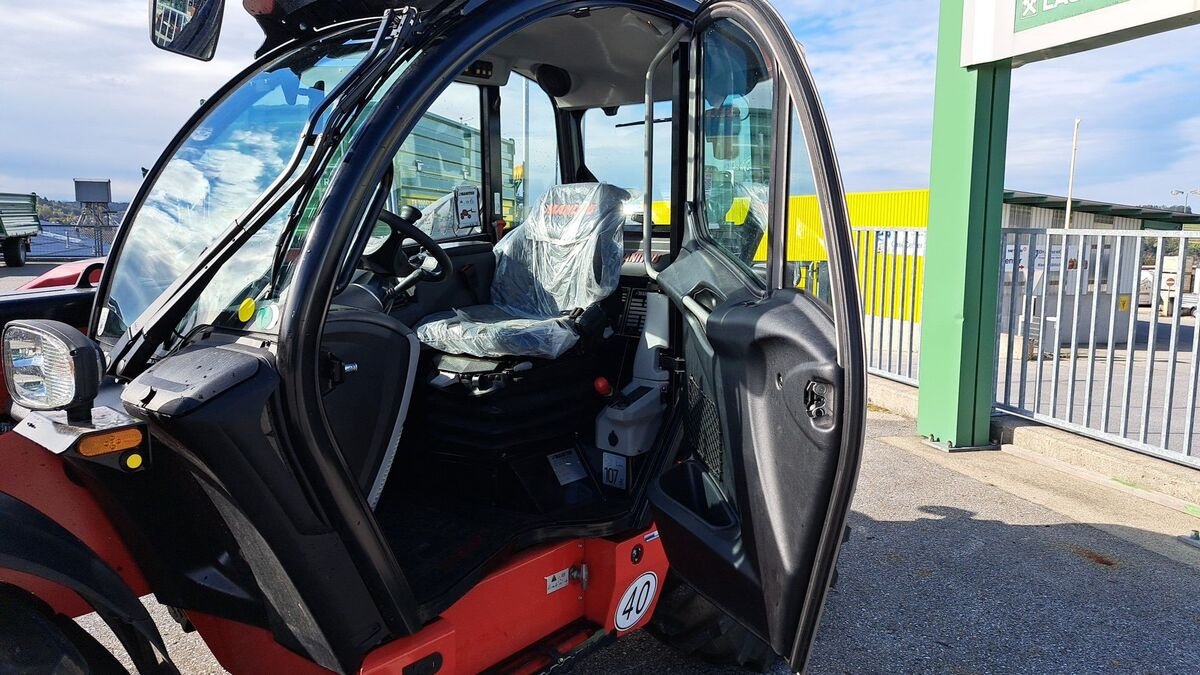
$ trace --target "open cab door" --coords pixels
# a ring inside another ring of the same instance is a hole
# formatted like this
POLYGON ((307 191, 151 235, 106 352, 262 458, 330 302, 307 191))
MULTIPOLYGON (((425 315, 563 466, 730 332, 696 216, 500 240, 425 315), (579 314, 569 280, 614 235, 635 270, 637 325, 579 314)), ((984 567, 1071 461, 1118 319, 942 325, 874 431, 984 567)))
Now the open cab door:
POLYGON ((797 670, 804 669, 845 528, 862 449, 865 405, 865 377, 860 310, 850 230, 839 174, 823 114, 802 53, 782 19, 764 0, 715 0, 702 5, 692 32, 688 126, 679 161, 687 154, 686 219, 681 246, 672 264, 658 275, 657 283, 678 311, 672 342, 680 347, 684 365, 677 392, 686 405, 684 444, 678 459, 650 488, 649 497, 673 573, 769 644, 797 670))

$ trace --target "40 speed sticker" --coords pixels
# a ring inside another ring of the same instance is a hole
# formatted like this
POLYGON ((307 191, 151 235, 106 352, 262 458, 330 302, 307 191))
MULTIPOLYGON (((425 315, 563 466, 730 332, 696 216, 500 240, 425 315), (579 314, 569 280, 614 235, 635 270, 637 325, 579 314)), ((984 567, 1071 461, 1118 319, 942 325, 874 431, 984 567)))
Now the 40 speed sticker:
POLYGON ((630 629, 634 626, 644 617, 654 601, 657 590, 657 575, 653 572, 645 572, 634 580, 632 584, 626 589, 617 606, 615 617, 615 626, 618 631, 625 631, 630 629))

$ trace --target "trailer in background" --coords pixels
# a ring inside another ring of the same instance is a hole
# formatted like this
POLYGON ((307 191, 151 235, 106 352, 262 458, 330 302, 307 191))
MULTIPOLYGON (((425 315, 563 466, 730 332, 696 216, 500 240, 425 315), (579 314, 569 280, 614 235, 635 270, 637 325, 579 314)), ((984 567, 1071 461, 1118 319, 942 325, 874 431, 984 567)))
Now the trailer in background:
POLYGON ((37 212, 37 194, 0 193, 0 246, 5 264, 10 267, 20 267, 25 265, 30 247, 30 239, 40 233, 40 222, 37 212))

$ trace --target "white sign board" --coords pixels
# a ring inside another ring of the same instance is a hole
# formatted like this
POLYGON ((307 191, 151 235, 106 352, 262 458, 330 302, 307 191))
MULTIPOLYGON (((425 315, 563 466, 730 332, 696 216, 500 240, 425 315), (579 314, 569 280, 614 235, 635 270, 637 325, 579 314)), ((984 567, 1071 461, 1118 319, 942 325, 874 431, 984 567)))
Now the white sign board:
POLYGON ((963 47, 961 64, 965 67, 1010 59, 1017 65, 1101 47, 1200 22, 1200 0, 964 0, 963 47))

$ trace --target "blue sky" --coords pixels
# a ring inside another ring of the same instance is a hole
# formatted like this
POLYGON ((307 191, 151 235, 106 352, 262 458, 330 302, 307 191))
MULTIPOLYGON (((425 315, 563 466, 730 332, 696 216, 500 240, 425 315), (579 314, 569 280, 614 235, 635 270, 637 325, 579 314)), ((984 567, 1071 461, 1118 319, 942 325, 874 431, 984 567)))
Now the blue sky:
MULTIPOLYGON (((236 0, 231 0, 217 58, 207 64, 157 51, 147 41, 145 0, 111 0, 99 14, 95 0, 57 0, 52 3, 0 0, 0 139, 0 191, 34 191, 51 197, 68 198, 73 177, 111 177, 116 198, 130 198, 140 181, 140 167, 149 165, 200 102, 250 61, 261 34, 236 0)), ((1200 189, 1200 28, 1190 28, 1102 50, 1020 68, 1014 73, 1007 182, 1009 188, 1063 194, 1066 190, 1072 124, 1076 116, 1083 119, 1077 181, 1078 196, 1124 203, 1172 203, 1171 189, 1200 189)), ((826 0, 778 0, 778 6, 805 46, 826 106, 848 191, 925 187, 928 181, 937 9, 935 0, 877 0, 867 3, 830 2, 826 0)))

